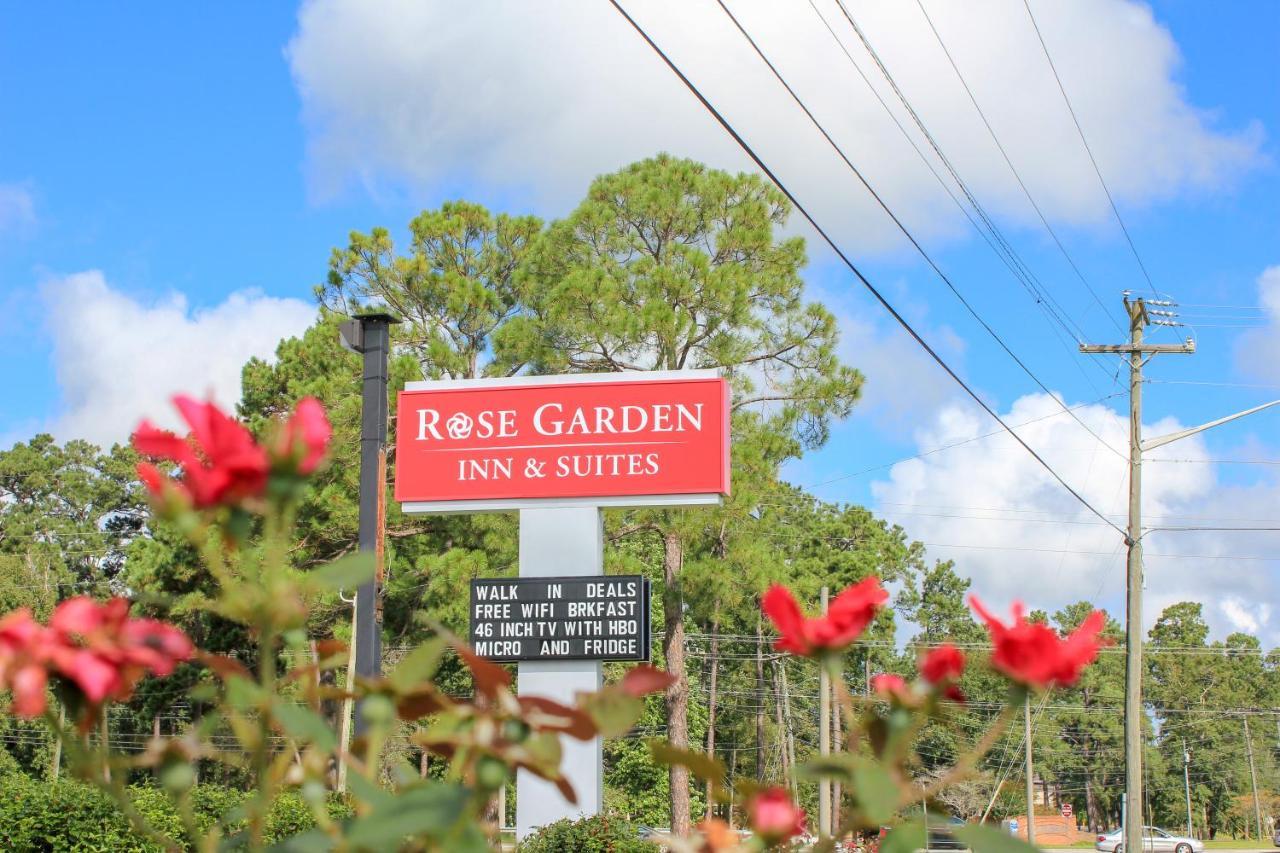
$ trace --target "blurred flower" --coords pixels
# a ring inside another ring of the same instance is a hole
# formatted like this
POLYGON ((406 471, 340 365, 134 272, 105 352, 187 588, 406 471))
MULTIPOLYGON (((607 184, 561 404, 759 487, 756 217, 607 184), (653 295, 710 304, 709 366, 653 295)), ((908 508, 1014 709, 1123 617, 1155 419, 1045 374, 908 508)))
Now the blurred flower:
POLYGON ((885 673, 874 676, 871 681, 871 687, 873 691, 883 698, 895 701, 904 705, 917 705, 919 698, 914 691, 910 689, 903 677, 899 675, 890 673, 885 673))
MULTIPOLYGON (((172 461, 181 466, 184 476, 181 486, 197 508, 236 504, 245 499, 260 496, 266 488, 269 466, 266 452, 257 444, 249 430, 210 402, 203 403, 179 394, 173 400, 191 430, 191 442, 144 420, 133 434, 133 444, 139 453, 172 461)), ((155 467, 139 465, 138 475, 158 501, 170 499, 155 467)))
POLYGON ((1098 649, 1106 642, 1098 637, 1105 624, 1104 613, 1095 610, 1065 639, 1046 624, 1027 622, 1021 603, 1015 602, 1012 609, 1012 624, 1005 625, 987 611, 976 597, 970 596, 970 602, 974 610, 986 622, 994 647, 991 665, 1014 681, 1031 688, 1074 685, 1084 668, 1097 659, 1098 649))
POLYGON ((45 686, 51 674, 68 679, 93 707, 108 699, 126 700, 143 674, 169 675, 179 662, 190 659, 195 650, 189 639, 177 628, 154 620, 128 618, 129 602, 119 597, 103 603, 81 596, 59 603, 45 628, 34 621, 27 609, 15 611, 0 619, 0 684, 14 690, 14 711, 23 716, 37 716, 45 710, 45 686))
POLYGON ((716 818, 711 818, 698 823, 698 828, 702 833, 703 844, 700 850, 706 853, 718 853, 736 848, 739 843, 739 838, 736 832, 723 820, 716 818))
POLYGON ((47 681, 45 662, 41 654, 44 647, 43 638, 46 630, 33 619, 30 610, 24 608, 12 612, 0 619, 0 685, 13 691, 13 711, 22 717, 35 717, 43 713, 46 703, 45 689, 47 681))
POLYGON ((298 401, 292 414, 282 427, 275 443, 272 461, 283 461, 292 466, 296 465, 296 471, 303 475, 311 474, 324 461, 332 434, 332 428, 327 418, 323 405, 314 397, 307 397, 298 401))
POLYGON ((773 845, 805 832, 806 824, 806 816, 804 811, 794 803, 788 791, 784 787, 775 786, 755 792, 746 802, 749 825, 753 831, 768 844, 773 845))
POLYGON ((888 596, 876 577, 870 577, 842 591, 830 604, 827 614, 806 619, 789 589, 779 584, 772 585, 762 599, 762 607, 781 635, 775 645, 777 649, 801 656, 812 656, 820 653, 842 650, 858 638, 865 630, 888 596))
POLYGON ((965 657, 962 651, 953 645, 947 643, 930 650, 925 656, 920 665, 920 673, 922 678, 931 685, 937 685, 947 682, 957 681, 963 674, 965 667, 965 657))

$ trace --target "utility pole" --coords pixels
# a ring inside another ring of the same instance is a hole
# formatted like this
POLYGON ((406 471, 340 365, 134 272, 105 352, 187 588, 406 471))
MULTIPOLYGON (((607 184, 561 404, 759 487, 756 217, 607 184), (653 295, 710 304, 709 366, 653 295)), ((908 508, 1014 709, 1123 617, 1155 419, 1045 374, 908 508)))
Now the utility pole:
MULTIPOLYGON (((832 687, 824 664, 819 670, 819 752, 822 757, 830 755, 831 745, 830 741, 831 725, 831 693, 832 687)), ((825 777, 819 781, 819 809, 818 828, 820 836, 828 836, 831 830, 831 782, 825 777)), ((829 590, 827 586, 822 586, 820 597, 822 614, 826 614, 828 607, 829 590)))
MULTIPOLYGON (((357 589, 355 608, 355 667, 357 676, 375 678, 381 674, 381 584, 384 570, 386 454, 388 412, 389 326, 400 321, 389 313, 363 313, 341 324, 340 330, 343 346, 363 356, 358 541, 358 550, 375 556, 375 575, 357 589)), ((358 738, 368 728, 358 705, 354 715, 354 731, 358 738)))
POLYGON ((1190 752, 1187 750, 1185 738, 1182 739, 1183 751, 1184 779, 1184 786, 1186 802, 1187 818, 1187 837, 1193 837, 1192 813, 1189 780, 1189 774, 1190 752))
POLYGON ((1260 841, 1264 837, 1256 771, 1253 749, 1249 728, 1248 715, 1242 714, 1243 725, 1245 742, 1250 773, 1257 831, 1260 841))
POLYGON ((1027 813, 1026 818, 1027 844, 1035 846, 1034 788, 1033 761, 1030 696, 1028 695, 1024 701, 1025 777, 1026 775, 1025 788, 1027 813))
MULTIPOLYGON (((1143 849, 1142 821, 1133 822, 1129 817, 1143 814, 1141 673, 1142 669, 1142 602, 1143 582, 1141 529, 1142 413, 1142 370, 1149 357, 1159 353, 1194 353, 1194 344, 1166 345, 1144 343, 1144 329, 1152 320, 1146 301, 1140 298, 1131 300, 1126 294, 1124 304, 1130 323, 1130 342, 1126 345, 1080 345, 1083 353, 1115 353, 1128 355, 1130 370, 1129 521, 1125 541, 1128 548, 1127 564, 1125 701, 1124 706, 1125 804, 1124 848, 1131 851, 1143 849)), ((1172 321, 1157 321, 1161 325, 1170 325, 1172 321)), ((1163 305, 1168 302, 1152 302, 1163 305)))
POLYGON ((1173 327, 1180 326, 1173 311, 1162 309, 1176 305, 1172 301, 1132 299, 1126 294, 1124 305, 1130 321, 1130 340, 1128 344, 1100 345, 1080 344, 1080 352, 1095 354, 1107 353, 1128 355, 1130 368, 1130 461, 1129 523, 1124 543, 1128 546, 1126 612, 1126 655, 1124 721, 1125 790, 1123 803, 1124 845, 1127 850, 1143 850, 1142 826, 1143 804, 1141 675, 1143 666, 1142 607, 1142 575, 1141 478, 1142 453, 1280 404, 1279 399, 1190 428, 1145 440, 1141 437, 1142 370, 1147 360, 1157 354, 1194 354, 1196 347, 1191 338, 1182 344, 1144 344, 1144 330, 1147 325, 1173 327), (1136 822, 1129 818, 1139 816, 1136 822))

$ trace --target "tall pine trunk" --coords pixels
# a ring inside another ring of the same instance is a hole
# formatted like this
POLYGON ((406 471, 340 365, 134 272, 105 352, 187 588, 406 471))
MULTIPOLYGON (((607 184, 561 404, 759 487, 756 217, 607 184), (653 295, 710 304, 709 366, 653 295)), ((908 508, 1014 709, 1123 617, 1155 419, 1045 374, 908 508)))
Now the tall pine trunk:
POLYGON ((765 774, 764 759, 765 737, 765 694, 764 679, 762 617, 757 612, 756 647, 755 674, 756 680, 756 711, 755 778, 763 781, 765 774))
MULTIPOLYGON (((666 692, 667 736, 671 745, 680 749, 688 749, 688 692, 685 663, 683 610, 678 577, 683 563, 683 544, 678 533, 667 531, 663 534, 664 544, 663 564, 665 589, 664 596, 664 654, 667 670, 676 679, 666 692)), ((671 830, 676 835, 689 835, 691 828, 691 808, 688 768, 674 764, 669 767, 670 813, 671 830)))
POLYGON ((1090 750, 1086 748, 1085 753, 1086 768, 1084 778, 1087 817, 1091 832, 1096 833, 1104 831, 1102 824, 1102 816, 1092 782, 1092 774, 1089 769, 1090 763, 1090 750))
MULTIPOLYGON (((708 722, 706 738, 706 750, 708 757, 715 760, 715 747, 718 677, 718 637, 719 621, 718 616, 713 617, 709 658, 708 699, 708 722)), ((712 784, 709 780, 706 784, 706 809, 705 818, 709 820, 713 817, 714 805, 712 784)), ((719 604, 717 599, 713 613, 718 614, 719 604)))

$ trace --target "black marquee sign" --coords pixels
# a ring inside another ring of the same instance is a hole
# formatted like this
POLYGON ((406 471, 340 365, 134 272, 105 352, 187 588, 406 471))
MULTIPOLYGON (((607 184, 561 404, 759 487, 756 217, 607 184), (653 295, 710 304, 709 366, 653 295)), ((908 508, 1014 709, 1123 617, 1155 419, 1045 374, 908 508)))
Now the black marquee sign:
POLYGON ((470 643, 479 656, 497 662, 524 661, 584 660, 648 661, 650 657, 650 580, 638 575, 616 576, 525 577, 472 579, 470 595, 470 643))

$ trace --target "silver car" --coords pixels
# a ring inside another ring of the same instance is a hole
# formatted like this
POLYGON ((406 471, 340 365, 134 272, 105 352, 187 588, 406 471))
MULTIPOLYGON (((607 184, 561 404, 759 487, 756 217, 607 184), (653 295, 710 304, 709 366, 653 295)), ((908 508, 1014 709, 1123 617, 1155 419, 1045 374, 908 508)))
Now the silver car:
MULTIPOLYGON (((1189 837, 1174 835, 1156 827, 1143 827, 1144 850, 1153 853, 1203 853, 1205 846, 1203 842, 1189 837)), ((1122 829, 1116 829, 1104 835, 1098 835, 1094 847, 1100 853, 1123 853, 1124 849, 1122 829)))

